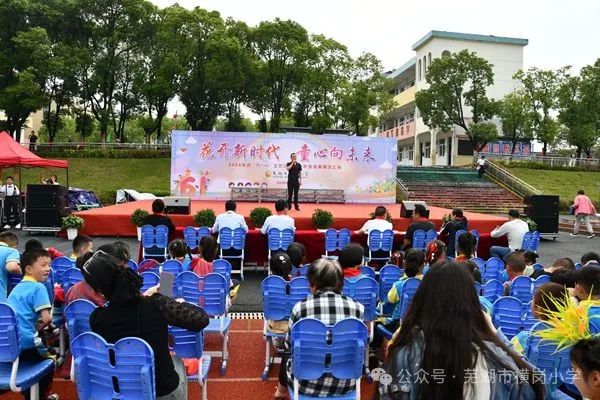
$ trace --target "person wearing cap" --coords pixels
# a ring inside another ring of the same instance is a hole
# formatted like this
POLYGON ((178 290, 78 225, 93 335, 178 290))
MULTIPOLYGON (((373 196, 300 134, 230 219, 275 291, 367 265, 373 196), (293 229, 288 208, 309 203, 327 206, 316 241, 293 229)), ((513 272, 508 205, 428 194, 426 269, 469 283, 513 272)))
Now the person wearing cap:
POLYGON ((508 211, 508 221, 501 226, 497 226, 490 234, 492 238, 499 238, 507 235, 508 243, 508 247, 498 246, 492 246, 490 249, 490 256, 501 258, 503 261, 512 252, 516 250, 521 249, 524 236, 529 230, 529 225, 521 219, 518 210, 512 209, 508 211))

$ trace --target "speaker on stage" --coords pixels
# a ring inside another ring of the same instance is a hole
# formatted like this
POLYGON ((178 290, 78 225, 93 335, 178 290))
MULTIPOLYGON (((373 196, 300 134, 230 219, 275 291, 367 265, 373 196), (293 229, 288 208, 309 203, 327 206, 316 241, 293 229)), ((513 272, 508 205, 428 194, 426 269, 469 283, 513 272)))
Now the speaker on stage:
POLYGON ((525 214, 534 221, 535 221, 538 226, 538 232, 543 233, 558 233, 559 217, 559 196, 551 195, 533 195, 524 197, 525 209, 525 214))
POLYGON ((65 186, 57 185, 33 184, 28 184, 27 189, 26 207, 29 208, 45 209, 50 208, 62 208, 67 207, 68 190, 65 186))
POLYGON ((183 215, 189 215, 191 211, 191 201, 190 197, 165 197, 163 201, 165 205, 165 214, 169 214, 174 215, 172 214, 183 215))
POLYGON ((426 214, 422 217, 429 218, 430 211, 428 206, 427 206, 426 202, 422 201, 402 201, 401 206, 400 213, 400 217, 405 218, 410 218, 413 216, 413 212, 415 207, 415 205, 420 204, 424 206, 426 210, 426 214))
POLYGON ((68 215, 71 209, 67 208, 58 209, 54 208, 27 208, 25 214, 27 227, 46 228, 55 228, 60 229, 62 226, 62 218, 68 215))

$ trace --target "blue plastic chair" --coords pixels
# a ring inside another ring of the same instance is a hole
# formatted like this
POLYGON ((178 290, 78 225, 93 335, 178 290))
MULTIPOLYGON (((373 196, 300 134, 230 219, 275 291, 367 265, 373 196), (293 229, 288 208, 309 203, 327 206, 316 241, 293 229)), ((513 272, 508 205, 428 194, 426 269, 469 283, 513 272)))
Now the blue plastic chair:
POLYGON ((481 283, 477 282, 475 282, 475 290, 478 296, 481 296, 482 291, 482 287, 481 283))
POLYGON ((571 383, 566 381, 571 365, 568 349, 558 351, 556 344, 549 341, 545 341, 535 334, 536 331, 548 329, 549 325, 544 322, 537 322, 531 329, 527 344, 527 350, 526 357, 533 365, 544 373, 546 385, 549 386, 550 393, 553 393, 555 388, 561 383, 571 383))
POLYGON ((78 396, 79 400, 105 399, 152 400, 156 399, 154 356, 152 348, 143 339, 131 337, 122 339, 113 344, 107 343, 101 336, 91 332, 85 332, 74 339, 72 345, 74 373, 78 396))
POLYGON ((489 280, 494 279, 500 280, 500 275, 504 270, 505 266, 504 262, 499 258, 495 257, 491 257, 486 261, 485 265, 485 269, 483 270, 482 277, 485 283, 489 280))
POLYGON ((268 251, 268 260, 270 261, 273 252, 280 251, 286 251, 290 244, 293 242, 295 233, 293 229, 289 228, 282 230, 276 228, 272 228, 267 231, 268 251))
POLYGON ((144 225, 141 230, 142 258, 156 258, 164 260, 168 257, 168 249, 169 231, 167 227, 163 225, 161 225, 154 227, 150 225, 144 225))
POLYGON ((211 235, 212 233, 211 228, 207 227, 199 227, 199 228, 192 226, 186 226, 183 231, 183 238, 186 243, 191 250, 195 250, 199 247, 199 243, 202 237, 211 235))
POLYGON ((311 264, 305 264, 299 267, 294 267, 293 265, 291 275, 293 277, 297 277, 301 276, 306 277, 308 273, 308 269, 310 268, 311 264))
POLYGON ((474 257, 469 260, 475 263, 482 274, 485 270, 485 260, 484 260, 481 258, 478 257, 474 257))
POLYGON ((437 232, 433 229, 429 229, 431 230, 426 231, 425 242, 425 248, 431 242, 437 239, 437 232))
POLYGON ((21 392, 30 388, 33 393, 37 393, 39 389, 38 383, 45 375, 53 370, 54 366, 53 361, 49 359, 38 362, 19 362, 19 355, 20 351, 19 342, 19 334, 16 317, 15 313, 9 305, 5 303, 0 303, 0 389, 15 392, 21 392))
POLYGON ((79 299, 70 303, 65 307, 64 312, 67 329, 71 342, 79 335, 85 332, 91 332, 89 320, 91 313, 98 307, 90 301, 85 299, 79 299))
POLYGON ((346 278, 344 279, 343 294, 362 304, 364 307, 364 322, 372 322, 376 317, 377 304, 379 292, 379 285, 375 279, 365 276, 357 279, 358 280, 351 281, 346 278))
POLYGON ((400 297, 401 305, 400 303, 401 309, 401 319, 405 315, 409 308, 412 302, 412 300, 422 280, 415 278, 408 278, 404 283, 402 287, 402 292, 400 297))
POLYGON ((307 298, 310 293, 310 289, 308 281, 305 277, 297 277, 288 282, 279 276, 271 275, 264 279, 261 284, 264 317, 263 328, 263 337, 265 341, 265 363, 261 378, 264 382, 268 377, 269 371, 273 361, 273 356, 271 356, 271 338, 285 338, 287 333, 275 333, 268 330, 267 320, 277 321, 289 319, 293 308, 295 304, 307 298))
POLYGON ((218 273, 222 275, 226 278, 228 282, 231 280, 232 266, 230 262, 225 259, 217 259, 213 261, 213 272, 218 273))
POLYGON ((388 264, 383 267, 380 271, 380 289, 379 298, 383 303, 387 298, 387 294, 391 289, 395 282, 401 279, 404 275, 404 271, 397 266, 392 264, 388 264))
POLYGON ((160 276, 153 272, 148 272, 145 272, 140 275, 143 281, 143 284, 140 290, 141 290, 142 293, 149 289, 150 288, 155 286, 159 284, 160 282, 160 276))
POLYGON ((351 234, 350 230, 346 229, 337 230, 329 228, 325 233, 325 257, 332 257, 329 253, 341 250, 349 244, 351 239, 351 234))
POLYGON ((522 245, 522 250, 527 251, 537 252, 541 238, 541 234, 537 231, 533 231, 535 232, 528 232, 524 235, 522 245))
POLYGON ((501 297, 493 303, 493 323, 497 328, 501 328, 506 337, 510 339, 523 330, 530 329, 537 321, 533 315, 531 308, 531 302, 523 303, 518 299, 510 296, 501 297))
POLYGON ((76 267, 75 261, 67 257, 58 257, 51 261, 51 266, 53 277, 54 282, 62 286, 62 277, 64 272, 68 269, 76 267))
POLYGON ((538 271, 538 270, 540 271, 544 269, 543 265, 539 263, 534 263, 532 267, 533 267, 534 271, 538 271))
POLYGON ((138 274, 140 271, 147 272, 152 272, 158 275, 160 275, 161 270, 161 266, 156 260, 152 259, 143 259, 138 265, 138 274))
POLYGON ((458 240, 461 235, 468 232, 467 231, 462 229, 457 231, 456 230, 454 242, 455 253, 455 257, 459 256, 458 255, 458 240))
POLYGON ((338 379, 352 379, 356 380, 355 390, 340 396, 335 396, 334 399, 355 399, 359 397, 360 385, 368 343, 368 329, 361 320, 350 318, 340 321, 331 327, 314 318, 305 318, 295 323, 291 329, 290 337, 291 343, 291 367, 294 378, 290 394, 294 400, 311 398, 311 397, 299 394, 299 380, 315 380, 327 373, 338 379))
POLYGON ((425 231, 421 229, 417 229, 413 234, 411 245, 412 248, 420 250, 425 250, 426 246, 426 233, 425 231))
POLYGON ((373 261, 371 260, 389 262, 391 257, 391 252, 393 244, 394 234, 392 230, 386 230, 382 231, 376 230, 371 230, 368 235, 368 255, 369 256, 365 257, 366 262, 373 261), (375 251, 383 251, 388 253, 386 257, 375 257, 371 254, 375 251))
POLYGON ((168 272, 172 273, 176 276, 181 273, 183 272, 184 268, 183 269, 183 265, 179 260, 171 259, 170 260, 166 260, 162 265, 162 272, 168 272))
POLYGON ((579 269, 582 268, 582 264, 580 262, 576 262, 578 263, 575 263, 575 267, 577 271, 579 269))
POLYGON ((480 236, 480 232, 477 230, 470 230, 469 232, 474 236, 475 240, 475 248, 474 246, 475 253, 476 258, 477 256, 477 252, 480 236))
POLYGON ((129 259, 127 263, 127 266, 135 272, 138 273, 138 267, 137 263, 133 260, 129 259))
POLYGON ((366 266, 362 266, 361 268, 360 266, 360 273, 365 276, 369 277, 376 280, 377 279, 377 275, 374 269, 370 267, 366 266))
POLYGON ((219 231, 220 257, 222 259, 240 259, 240 270, 232 270, 231 273, 239 273, 241 280, 244 280, 244 272, 243 270, 244 266, 245 250, 246 230, 240 227, 233 230, 229 228, 223 228, 219 231), (237 250, 241 254, 237 255, 224 255, 222 250, 228 250, 231 249, 237 250))
POLYGON ((496 301, 498 298, 502 297, 504 288, 502 283, 496 279, 490 279, 486 283, 482 285, 482 296, 492 303, 496 301))
POLYGON ((551 279, 550 275, 540 275, 539 277, 533 280, 533 289, 532 291, 534 295, 535 293, 539 287, 546 283, 548 283, 552 280, 551 279))
POLYGON ((181 358, 194 359, 198 360, 199 366, 197 375, 187 375, 188 381, 197 381, 201 387, 202 395, 202 400, 207 400, 207 379, 211 361, 211 356, 203 354, 204 350, 204 336, 203 332, 194 332, 177 327, 169 326, 169 334, 172 339, 173 345, 170 350, 181 358))
POLYGON ((62 277, 62 287, 65 294, 75 284, 84 280, 84 277, 80 269, 76 268, 70 268, 63 272, 62 277))
POLYGON ((530 277, 526 276, 517 276, 512 282, 511 288, 511 292, 510 296, 518 298, 522 302, 528 302, 532 300, 533 292, 532 290, 533 286, 533 281, 530 277))

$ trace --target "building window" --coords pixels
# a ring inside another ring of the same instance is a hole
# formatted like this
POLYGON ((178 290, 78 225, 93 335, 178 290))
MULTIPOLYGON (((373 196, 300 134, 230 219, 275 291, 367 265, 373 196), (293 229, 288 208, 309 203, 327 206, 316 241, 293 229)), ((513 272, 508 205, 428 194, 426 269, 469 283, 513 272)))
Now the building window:
POLYGON ((426 56, 423 56, 423 78, 426 79, 427 65, 427 61, 426 56))
POLYGON ((404 150, 403 152, 403 147, 400 147, 398 153, 398 161, 402 162, 401 161, 403 160, 404 150))
POLYGON ((447 50, 444 50, 442 53, 442 57, 448 57, 452 54, 447 50))
POLYGON ((424 151, 424 158, 431 158, 431 142, 425 142, 424 151))
POLYGON ((432 59, 431 52, 429 52, 428 55, 428 64, 430 67, 432 59))
POLYGON ((437 154, 442 157, 446 155, 446 139, 440 139, 438 142, 438 147, 437 154))
POLYGON ((407 146, 408 155, 408 159, 412 161, 414 157, 413 145, 408 145, 410 146, 407 146))
POLYGON ((420 81, 422 79, 421 68, 421 60, 419 60, 418 63, 418 80, 420 81))

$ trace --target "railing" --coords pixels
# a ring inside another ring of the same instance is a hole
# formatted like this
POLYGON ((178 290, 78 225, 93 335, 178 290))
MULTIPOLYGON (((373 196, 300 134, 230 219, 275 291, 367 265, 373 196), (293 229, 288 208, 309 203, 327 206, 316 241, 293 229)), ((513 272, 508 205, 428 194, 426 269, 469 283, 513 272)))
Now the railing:
POLYGON ((405 184, 400 178, 396 177, 396 182, 399 188, 401 193, 402 193, 404 198, 409 199, 412 194, 412 193, 405 184))
POLYGON ((485 168, 486 174, 487 174, 508 188, 522 197, 530 195, 537 195, 542 193, 541 191, 529 184, 518 178, 503 168, 486 158, 485 168))
POLYGON ((527 161, 536 162, 551 166, 576 167, 588 167, 593 166, 597 167, 600 166, 600 159, 596 158, 576 158, 556 156, 544 156, 535 154, 529 155, 517 155, 503 154, 479 153, 485 155, 486 159, 491 159, 505 161, 518 161, 516 162, 527 161))
MULTIPOLYGON (((53 151, 76 150, 87 149, 85 148, 101 150, 105 149, 118 150, 129 150, 133 149, 142 150, 171 150, 171 144, 167 143, 156 144, 138 143, 101 143, 79 142, 56 142, 54 143, 37 143, 35 146, 35 151, 49 152, 53 151)), ((30 145, 27 143, 21 145, 29 149, 30 145)))

